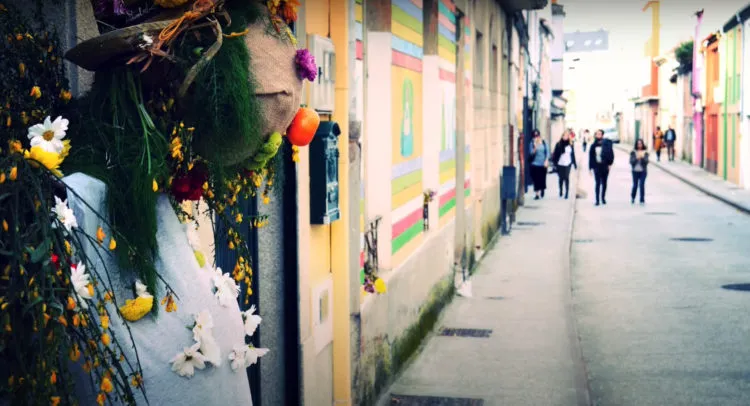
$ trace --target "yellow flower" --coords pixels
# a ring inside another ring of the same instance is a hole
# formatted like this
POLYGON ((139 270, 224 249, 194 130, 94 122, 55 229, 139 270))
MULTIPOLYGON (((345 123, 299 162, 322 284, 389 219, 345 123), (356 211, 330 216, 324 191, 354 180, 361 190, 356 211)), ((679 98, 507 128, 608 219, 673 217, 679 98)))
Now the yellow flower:
POLYGON ((159 188, 158 184, 155 179, 152 182, 152 190, 155 192, 157 192, 159 188))
POLYGON ((58 396, 54 396, 50 397, 50 405, 53 406, 57 406, 60 404, 61 398, 58 396))
POLYGON ((106 236, 101 226, 99 226, 96 233, 96 237, 99 244, 102 244, 106 236))
POLYGON ((53 370, 50 376, 50 382, 52 385, 56 384, 57 380, 57 376, 55 371, 53 370))
POLYGON ((110 338, 109 334, 105 333, 101 335, 101 341, 105 346, 109 346, 111 342, 111 338, 110 338))
MULTIPOLYGON (((64 158, 59 153, 49 152, 43 149, 42 146, 37 145, 32 147, 29 151, 24 151, 24 155, 25 159, 29 160, 32 165, 36 166, 39 162, 52 172, 56 177, 62 177, 62 173, 58 169, 60 164, 63 162, 64 158)), ((11 177, 13 181, 13 176, 11 176, 11 177)))
POLYGON ((269 196, 263 196, 263 204, 268 205, 270 203, 270 199, 269 196))
POLYGON ((235 221, 238 223, 242 223, 243 217, 241 213, 237 213, 237 215, 235 217, 235 221))
POLYGON ((62 315, 58 317, 58 321, 64 326, 67 327, 68 325, 66 318, 62 315))
POLYGON ((67 300, 66 309, 69 310, 74 310, 76 307, 76 303, 74 299, 72 297, 68 296, 67 300))
POLYGON ((9 142, 8 140, 9 149, 11 153, 21 153, 23 150, 22 143, 18 140, 10 140, 9 142))
POLYGON ((109 377, 105 376, 102 380, 100 387, 100 388, 103 392, 110 393, 114 389, 113 386, 111 379, 109 377))
POLYGON ((69 152, 71 148, 70 144, 70 140, 62 140, 63 148, 61 152, 60 153, 60 157, 63 161, 69 154, 69 152))
POLYGON ((132 377, 131 382, 132 386, 135 388, 139 388, 142 386, 143 380, 142 376, 140 374, 136 374, 132 377))
POLYGON ((80 324, 81 317, 77 313, 72 316, 72 322, 74 327, 78 327, 80 324))
POLYGON ((6 179, 6 177, 5 173, 0 173, 0 184, 4 183, 6 179))
POLYGON ((162 305, 166 304, 165 309, 168 313, 173 312, 177 310, 177 306, 171 293, 169 294, 163 298, 161 303, 162 305))
POLYGON ((72 99, 72 95, 70 91, 62 89, 60 93, 60 100, 61 98, 64 102, 68 102, 72 99))
POLYGON ((7 232, 9 228, 9 226, 6 220, 4 219, 3 218, 2 225, 3 231, 7 232))
POLYGON ((65 244, 66 253, 69 254, 71 254, 72 250, 71 243, 70 245, 69 241, 65 240, 64 244, 65 244))
POLYGON ((109 325, 109 316, 105 315, 103 315, 100 317, 101 327, 104 329, 108 329, 109 325))
POLYGON ((96 400, 98 405, 100 406, 104 406, 106 401, 106 395, 103 393, 99 393, 97 396, 96 400))
POLYGON ((195 250, 194 253, 195 258, 198 263, 199 267, 202 268, 205 266, 206 262, 205 258, 202 252, 197 250, 195 250))
POLYGON ((374 283, 374 287, 376 292, 380 294, 381 294, 385 293, 387 289, 385 283, 381 278, 377 278, 374 283))
POLYGON ((34 99, 39 99, 42 95, 41 90, 39 86, 33 86, 30 92, 30 96, 36 98, 34 99))
POLYGON ((113 299, 113 295, 111 291, 106 291, 104 295, 104 298, 105 302, 111 302, 113 299))
POLYGON ((95 293, 93 284, 89 284, 86 286, 88 291, 89 295, 93 297, 95 293))
POLYGON ((10 171, 9 178, 11 181, 15 181, 17 178, 17 167, 15 166, 13 167, 12 167, 10 171))
POLYGON ((228 247, 230 250, 234 250, 235 249, 235 245, 233 241, 229 241, 228 246, 228 247))
POLYGON ((25 77, 26 68, 24 63, 22 62, 20 62, 18 66, 19 72, 21 78, 25 77))
POLYGON ((69 355, 70 360, 74 362, 76 362, 80 359, 81 353, 81 352, 77 344, 73 344, 75 345, 71 348, 69 355))
POLYGON ((113 238, 110 239, 109 248, 111 250, 115 250, 117 245, 116 242, 117 241, 113 238))

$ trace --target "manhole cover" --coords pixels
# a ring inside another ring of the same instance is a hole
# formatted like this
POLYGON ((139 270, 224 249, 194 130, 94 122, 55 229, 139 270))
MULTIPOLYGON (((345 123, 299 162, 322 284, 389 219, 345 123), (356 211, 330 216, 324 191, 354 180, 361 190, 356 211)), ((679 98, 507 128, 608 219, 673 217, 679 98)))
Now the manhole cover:
POLYGON ((739 291, 750 291, 750 283, 742 283, 738 284, 731 284, 723 285, 722 287, 723 289, 739 291))
POLYGON ((673 212, 648 212, 645 214, 650 215, 674 215, 677 213, 673 212))
POLYGON ((460 337, 488 338, 493 331, 489 329, 482 329, 460 328, 442 328, 439 335, 443 336, 460 337))
POLYGON ((483 400, 480 399, 445 397, 423 396, 391 395, 390 405, 413 406, 483 406, 483 400))
POLYGON ((576 243, 590 243, 594 241, 591 239, 574 239, 573 242, 576 243))
POLYGON ((694 237, 679 237, 677 238, 670 238, 671 241, 688 242, 710 242, 714 240, 712 238, 694 237))
POLYGON ((536 226, 544 224, 542 222, 524 221, 520 221, 516 223, 516 224, 520 226, 536 226))

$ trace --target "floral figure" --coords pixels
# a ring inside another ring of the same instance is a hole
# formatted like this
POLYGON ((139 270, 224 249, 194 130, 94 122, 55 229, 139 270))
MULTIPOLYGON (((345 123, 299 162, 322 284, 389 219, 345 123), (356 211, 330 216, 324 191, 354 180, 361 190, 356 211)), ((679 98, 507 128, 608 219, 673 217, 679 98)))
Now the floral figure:
POLYGON ((84 299, 91 300, 94 295, 94 291, 90 276, 86 271, 85 265, 81 263, 71 265, 71 282, 73 286, 73 289, 82 308, 87 310, 88 306, 84 299))
POLYGON ((120 312, 125 319, 129 321, 136 321, 142 318, 152 310, 154 301, 154 297, 148 293, 146 285, 139 281, 135 281, 136 299, 127 299, 125 304, 120 307, 120 312))
POLYGON ((59 116, 53 121, 50 120, 50 116, 47 116, 42 124, 37 124, 29 128, 28 132, 28 136, 32 148, 38 145, 43 150, 47 152, 62 153, 64 148, 62 140, 66 135, 68 129, 69 121, 61 116, 59 116))
POLYGON ((245 332, 247 336, 252 336, 263 319, 259 315, 255 314, 256 310, 255 305, 251 305, 250 309, 242 313, 243 320, 244 322, 245 332))
POLYGON ((195 324, 193 328, 193 337, 197 344, 200 351, 204 357, 205 360, 217 366, 221 366, 221 358, 219 345, 212 334, 213 325, 214 327, 212 316, 206 309, 194 316, 195 324))
POLYGON ((172 365, 172 370, 182 377, 191 377, 194 375, 195 369, 204 369, 206 358, 198 351, 201 343, 196 343, 190 347, 185 347, 182 352, 178 353, 170 362, 172 365))
POLYGON ((295 61, 296 65, 297 75, 302 79, 306 79, 313 83, 317 76, 318 70, 315 60, 314 56, 306 49, 301 49, 296 51, 295 61))
MULTIPOLYGON (((51 210, 52 214, 56 216, 59 221, 67 231, 69 234, 73 228, 78 228, 77 220, 74 214, 73 210, 68 207, 67 200, 61 200, 59 197, 55 196, 55 206, 51 210)), ((53 221, 52 227, 55 228, 57 227, 57 223, 53 221)))
POLYGON ((212 280, 215 287, 215 296, 222 307, 227 307, 236 300, 239 295, 239 287, 229 273, 222 273, 221 268, 216 268, 212 277, 212 280))

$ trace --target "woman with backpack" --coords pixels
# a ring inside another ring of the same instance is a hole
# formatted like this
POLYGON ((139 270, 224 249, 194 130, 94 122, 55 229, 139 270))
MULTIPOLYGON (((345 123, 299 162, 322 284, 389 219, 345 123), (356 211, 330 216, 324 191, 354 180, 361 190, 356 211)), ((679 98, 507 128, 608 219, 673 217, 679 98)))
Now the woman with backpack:
POLYGON ((530 172, 534 188, 535 196, 534 200, 537 200, 544 197, 546 186, 547 169, 549 165, 549 160, 550 152, 546 143, 541 137, 540 131, 535 129, 532 133, 533 135, 529 150, 530 172))
POLYGON ((568 200, 569 188, 569 179, 571 168, 572 167, 577 169, 577 165, 573 146, 570 139, 570 133, 566 131, 562 135, 561 139, 556 144, 553 151, 551 160, 554 164, 558 174, 559 196, 563 198, 563 187, 564 189, 564 198, 568 200))

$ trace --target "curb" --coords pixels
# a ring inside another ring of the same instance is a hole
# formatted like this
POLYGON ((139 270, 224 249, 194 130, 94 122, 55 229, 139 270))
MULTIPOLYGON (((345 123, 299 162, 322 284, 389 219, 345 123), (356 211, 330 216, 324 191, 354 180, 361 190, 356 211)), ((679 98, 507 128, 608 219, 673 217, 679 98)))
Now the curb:
POLYGON ((565 243, 567 249, 563 250, 565 257, 563 260, 566 283, 566 296, 567 318, 566 323, 568 327, 568 334, 571 345, 571 357, 576 370, 574 380, 576 385, 577 403, 578 406, 591 406, 591 391, 588 378, 588 373, 583 355, 582 350, 573 303, 572 248, 574 228, 574 224, 577 208, 577 198, 576 196, 579 184, 581 171, 576 170, 575 181, 575 189, 576 193, 570 206, 570 212, 568 230, 565 243))
MULTIPOLYGON (((750 214, 750 207, 744 205, 736 202, 726 197, 716 193, 700 185, 664 166, 660 162, 652 161, 650 160, 649 164, 654 166, 666 173, 676 178, 686 184, 700 191, 705 194, 726 204, 746 214, 750 214)), ((624 152, 628 152, 631 150, 622 144, 614 146, 624 152)))

